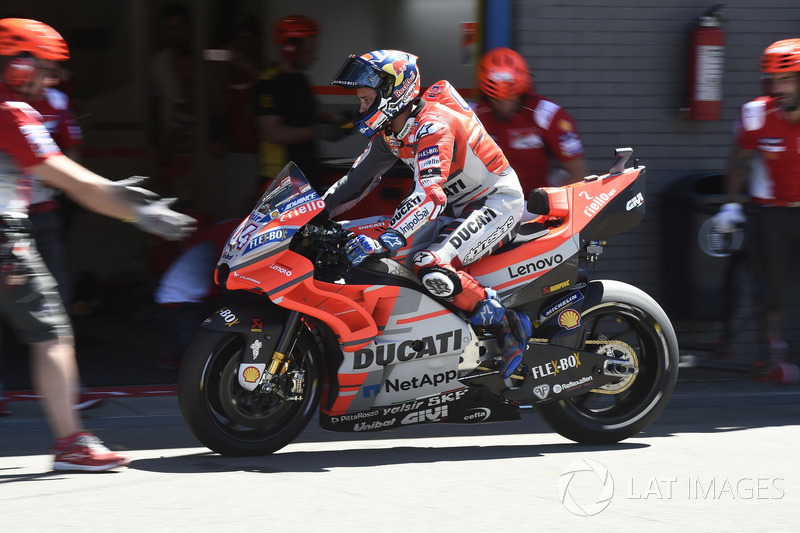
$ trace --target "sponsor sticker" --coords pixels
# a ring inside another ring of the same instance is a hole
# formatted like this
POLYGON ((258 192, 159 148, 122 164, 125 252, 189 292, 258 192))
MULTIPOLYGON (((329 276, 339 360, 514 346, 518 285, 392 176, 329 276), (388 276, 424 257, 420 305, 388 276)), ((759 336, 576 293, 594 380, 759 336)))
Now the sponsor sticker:
POLYGON ((491 411, 489 408, 481 407, 467 409, 468 413, 463 416, 463 421, 468 422, 481 422, 485 421, 489 419, 491 415, 491 411))
POLYGON ((541 384, 534 387, 533 392, 535 396, 542 400, 546 399, 550 393, 550 389, 549 385, 545 384, 541 384))
POLYGON ((440 166, 440 157, 430 157, 424 160, 420 160, 418 164, 420 171, 433 167, 437 167, 440 166))
POLYGON ((224 321, 226 326, 229 327, 239 323, 239 319, 236 316, 229 308, 224 308, 217 312, 224 321))
POLYGON ((248 366, 242 371, 242 376, 245 382, 249 383, 253 383, 257 382, 261 374, 257 367, 253 366, 248 366))
POLYGON ((430 158, 434 156, 439 156, 439 151, 438 146, 431 146, 433 147, 426 148, 420 151, 418 155, 418 159, 421 160, 430 158))
POLYGON ((559 314, 558 320, 558 324, 565 329, 569 330, 577 328, 580 324, 580 314, 576 310, 572 309, 566 309, 559 314))
POLYGON ((252 356, 253 360, 255 360, 259 357, 260 350, 263 345, 263 344, 260 340, 256 339, 250 346, 250 347, 252 351, 252 356))
POLYGON ((396 361, 408 361, 412 359, 438 355, 453 352, 460 352, 462 348, 462 338, 467 338, 462 328, 448 332, 443 332, 434 336, 429 336, 416 340, 407 340, 397 343, 378 344, 373 347, 367 347, 354 352, 353 365, 354 370, 364 369, 374 365, 386 366, 396 361))
POLYGON ((437 422, 445 420, 448 418, 448 405, 443 405, 441 406, 427 409, 420 411, 410 413, 403 418, 400 422, 401 425, 407 425, 428 422, 437 422))
POLYGON ((593 378, 590 376, 586 376, 576 380, 572 381, 562 384, 555 384, 553 387, 553 392, 557 394, 564 392, 569 392, 576 389, 583 388, 588 386, 592 386, 593 382, 593 378))

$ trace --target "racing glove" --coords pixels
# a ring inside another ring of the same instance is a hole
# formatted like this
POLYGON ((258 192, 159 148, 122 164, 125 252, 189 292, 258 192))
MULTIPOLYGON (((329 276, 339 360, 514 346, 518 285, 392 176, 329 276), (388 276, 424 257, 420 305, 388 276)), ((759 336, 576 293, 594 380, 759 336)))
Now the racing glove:
POLYGON ((194 231, 196 220, 186 215, 174 211, 169 207, 178 199, 172 198, 168 198, 134 206, 134 218, 128 221, 141 230, 161 237, 167 240, 182 240, 194 231))
POLYGON ((406 245, 406 239, 398 232, 392 229, 388 229, 376 239, 363 235, 358 235, 349 241, 345 248, 346 255, 351 264, 355 266, 359 264, 370 255, 382 253, 391 253, 396 251, 406 245))
POLYGON ((133 176, 119 181, 112 182, 116 188, 115 191, 123 198, 127 201, 136 204, 142 204, 152 202, 160 199, 160 196, 156 193, 147 189, 142 188, 137 186, 143 183, 150 178, 143 176, 133 176))
POLYGON ((711 228, 718 233, 731 233, 737 230, 745 221, 745 217, 740 203, 727 203, 722 205, 717 214, 712 217, 711 228))

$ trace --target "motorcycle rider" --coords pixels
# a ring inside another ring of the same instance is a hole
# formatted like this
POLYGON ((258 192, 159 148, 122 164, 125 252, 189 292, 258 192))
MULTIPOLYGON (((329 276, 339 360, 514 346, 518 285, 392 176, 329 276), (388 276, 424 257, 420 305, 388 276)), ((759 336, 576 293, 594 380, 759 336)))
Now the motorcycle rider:
POLYGON ((493 289, 485 287, 459 267, 475 262, 511 240, 515 234, 522 216, 524 200, 519 180, 500 149, 487 133, 467 103, 446 80, 437 81, 420 97, 420 77, 416 55, 396 50, 378 50, 358 56, 350 55, 330 84, 355 89, 360 108, 354 119, 354 126, 371 141, 344 177, 335 183, 324 196, 330 216, 337 216, 354 205, 377 185, 382 176, 399 158, 414 170, 414 189, 398 206, 386 230, 376 239, 363 235, 353 238, 347 245, 347 257, 355 266, 372 254, 397 252, 417 234, 413 244, 413 268, 426 290, 471 314, 471 324, 499 329, 503 348, 501 373, 506 379, 517 369, 532 331, 530 318, 504 308, 493 289))
POLYGON ((8 18, 0 20, 0 312, 20 340, 30 345, 32 380, 56 439, 54 470, 104 471, 128 464, 129 457, 110 451, 93 435, 84 431, 80 419, 72 407, 77 403, 78 375, 71 324, 58 293, 55 281, 43 263, 31 235, 27 214, 32 181, 41 180, 45 185, 59 189, 86 208, 101 214, 130 222, 140 229, 170 239, 181 239, 191 231, 194 219, 168 209, 169 201, 159 200, 151 191, 132 186, 138 179, 112 182, 97 175, 62 154, 43 124, 41 115, 25 101, 25 95, 38 95, 58 62, 69 59, 69 50, 62 36, 48 25, 31 19, 8 18))
POLYGON ((736 125, 735 144, 729 160, 726 189, 729 198, 712 220, 713 229, 720 232, 733 232, 746 221, 742 204, 736 202, 736 196, 742 193, 749 176, 750 202, 746 211, 750 220, 745 229, 754 270, 763 283, 763 317, 760 362, 785 363, 788 348, 781 332, 788 305, 796 251, 800 245, 800 159, 797 154, 800 143, 800 38, 777 41, 765 49, 760 58, 760 71, 769 78, 771 96, 757 98, 743 105, 736 125), (758 155, 758 166, 751 171, 749 163, 754 155, 758 155))

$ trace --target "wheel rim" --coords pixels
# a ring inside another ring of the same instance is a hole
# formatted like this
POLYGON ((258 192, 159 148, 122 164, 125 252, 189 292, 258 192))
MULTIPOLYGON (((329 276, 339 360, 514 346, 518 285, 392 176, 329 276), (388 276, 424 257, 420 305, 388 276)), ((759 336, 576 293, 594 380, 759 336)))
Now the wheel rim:
POLYGON ((238 382, 238 370, 244 348, 244 343, 241 337, 230 335, 224 340, 209 359, 202 375, 202 384, 201 388, 205 406, 209 413, 209 419, 230 438, 243 442, 259 443, 289 429, 299 419, 310 417, 314 408, 312 403, 318 373, 314 360, 308 351, 299 349, 300 342, 296 344, 289 356, 290 368, 298 368, 305 372, 305 381, 302 400, 289 401, 242 388, 238 382))
POLYGON ((616 423, 627 423, 650 410, 650 406, 658 400, 662 394, 660 385, 665 369, 663 363, 666 359, 667 343, 662 331, 651 317, 636 307, 619 303, 606 303, 585 311, 581 319, 587 333, 587 349, 594 351, 606 345, 613 356, 630 361, 639 371, 634 377, 623 378, 620 382, 585 394, 564 400, 564 405, 576 416, 588 419, 603 425, 612 425, 616 423))

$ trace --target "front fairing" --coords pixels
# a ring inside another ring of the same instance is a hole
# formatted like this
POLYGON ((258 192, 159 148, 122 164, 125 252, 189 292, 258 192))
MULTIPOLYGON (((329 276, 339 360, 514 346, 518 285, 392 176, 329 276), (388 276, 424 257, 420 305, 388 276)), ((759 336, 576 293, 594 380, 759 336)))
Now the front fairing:
POLYGON ((288 249, 293 236, 304 225, 325 208, 325 203, 311 186, 302 171, 293 163, 289 163, 274 180, 259 200, 250 214, 232 234, 221 255, 216 274, 216 282, 230 289, 264 290, 265 285, 264 274, 288 277, 287 265, 281 265, 279 261, 288 249), (258 276, 252 267, 259 263, 258 276))

